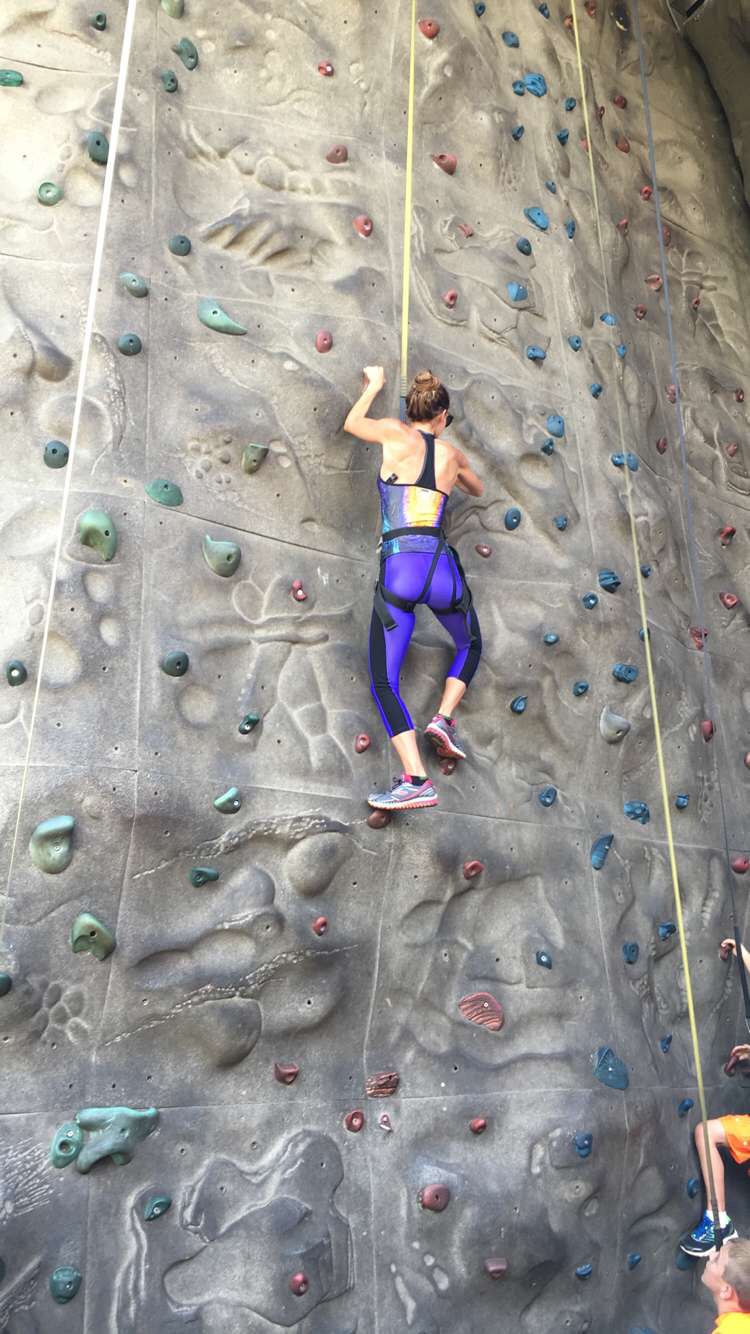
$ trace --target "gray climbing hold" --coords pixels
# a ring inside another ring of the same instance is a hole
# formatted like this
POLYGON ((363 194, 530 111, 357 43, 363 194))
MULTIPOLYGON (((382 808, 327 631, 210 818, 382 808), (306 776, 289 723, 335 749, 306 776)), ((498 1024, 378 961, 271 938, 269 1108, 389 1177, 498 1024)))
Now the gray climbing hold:
POLYGON ((621 581, 614 570, 606 569, 600 569, 598 576, 598 581, 601 588, 608 592, 613 593, 620 587, 621 581))
POLYGON ((521 510, 515 507, 511 507, 506 512, 504 518, 504 525, 507 531, 514 531, 520 524, 522 519, 521 510))
POLYGON ((165 13, 167 13, 170 17, 179 19, 183 17, 184 13, 184 0, 160 0, 161 6, 165 13))
POLYGON ((530 345, 526 347, 526 358, 533 361, 544 361, 546 358, 546 352, 539 345, 530 345))
POLYGON ((506 46, 510 48, 518 48, 520 44, 518 36, 514 32, 506 30, 502 34, 502 39, 506 46))
POLYGON ((83 912, 77 916, 71 928, 70 937, 70 943, 74 953, 86 952, 91 953, 98 961, 103 961, 114 951, 116 943, 114 935, 111 930, 89 912, 83 912))
POLYGON ((41 183, 37 190, 37 197, 39 202, 47 206, 55 206, 63 197, 63 192, 62 188, 53 182, 46 181, 41 183))
POLYGON ((135 297, 144 297, 149 293, 149 288, 144 278, 137 274, 129 271, 124 271, 119 274, 119 282, 129 293, 135 297))
POLYGON ((145 1221, 152 1221, 161 1217, 168 1212, 172 1204, 172 1197, 164 1193, 159 1193, 148 1198, 144 1206, 143 1215, 145 1221))
POLYGON ((160 72, 160 77, 164 88, 167 93, 173 93, 177 91, 179 87, 178 79, 174 70, 170 69, 165 69, 160 72))
POLYGON ((79 519, 79 539, 80 543, 95 550, 108 562, 114 557, 117 549, 117 534, 115 526, 110 515, 104 511, 91 509, 84 512, 79 519))
POLYGON ((234 814, 241 808, 242 802, 241 794, 236 786, 232 786, 224 793, 214 799, 213 804, 215 808, 223 814, 234 814))
POLYGON ((558 414, 549 414, 546 420, 546 426, 549 434, 556 438, 563 438, 565 431, 565 427, 564 418, 558 414))
POLYGON ((200 298, 198 304, 198 317, 205 326, 217 332, 235 335, 243 335, 247 333, 247 329, 232 319, 218 302, 213 298, 200 298))
POLYGON ((637 962, 639 955, 639 947, 638 942, 623 942, 622 949, 623 957, 626 964, 633 965, 637 962))
POLYGON ((519 252, 527 256, 530 256, 532 252, 532 246, 530 241, 525 237, 520 237, 515 244, 519 252))
POLYGON ((554 804, 558 795, 557 790, 554 786, 550 785, 542 789, 538 795, 538 801, 543 807, 548 808, 554 804))
POLYGON ((158 1124, 158 1112, 156 1108, 136 1109, 125 1107, 93 1107, 80 1110, 76 1116, 76 1121, 83 1131, 90 1132, 90 1137, 83 1146, 76 1160, 76 1167, 79 1172, 86 1173, 98 1162, 110 1156, 118 1167, 131 1161, 136 1144, 151 1134, 158 1124))
POLYGON ((615 712, 605 705, 600 716, 599 726, 602 737, 610 744, 615 744, 621 741, 629 732, 631 725, 629 721, 615 712))
POLYGON ((28 672, 24 663, 20 660, 14 659, 5 664, 5 672, 6 680, 9 686, 14 687, 24 684, 28 678, 28 672))
POLYGON ((65 1265, 55 1269, 49 1279, 49 1287, 52 1298, 58 1304, 66 1304, 74 1299, 80 1288, 82 1277, 81 1273, 75 1266, 65 1265))
POLYGON ((105 165, 108 159, 109 145, 107 137, 103 132, 91 130, 87 135, 86 139, 87 147, 90 159, 98 164, 105 165))
POLYGON ((18 87, 24 84, 24 79, 21 72, 9 69, 0 69, 0 87, 18 87))
POLYGON ((528 696, 521 695, 516 697, 510 702, 510 710, 516 714, 522 714, 526 709, 528 696))
POLYGON ((637 666, 630 664, 616 663, 612 669, 612 674, 615 679, 622 683, 631 684, 638 678, 639 671, 637 666))
POLYGON ((537 97, 543 97, 547 92, 547 86, 543 75, 539 73, 530 73, 523 76, 523 82, 528 92, 537 97))
POLYGON ((249 444, 244 447, 242 458, 242 470, 247 474, 254 474, 260 467, 268 455, 269 449, 268 445, 256 444, 249 444))
POLYGON ((553 962, 549 952, 542 950, 537 950, 535 957, 538 965, 546 969, 551 970, 553 966, 553 962))
POLYGON ((56 1132, 51 1145, 49 1156, 52 1165, 58 1169, 62 1169, 77 1159, 83 1145, 84 1139, 83 1132, 77 1122, 66 1122, 56 1132))
POLYGON ((241 557, 241 549, 237 543, 226 540, 214 540, 209 535, 205 535, 202 544, 202 549, 205 560, 213 572, 224 577, 229 577, 234 574, 240 563, 241 557))
POLYGON ((601 1046, 592 1058, 594 1066, 594 1075, 599 1081, 608 1087, 623 1091, 628 1088, 629 1080, 627 1069, 624 1063, 609 1046, 601 1046))
POLYGON ((160 664, 162 672, 172 677, 181 677, 186 674, 189 668, 189 656, 185 651, 179 650, 172 650, 163 657, 160 664))
POLYGON ((146 494, 156 502, 167 507, 175 507, 183 504, 183 495, 178 485, 166 479, 159 478, 145 485, 146 494))
POLYGON ((58 440, 53 440, 46 443, 43 454, 43 460, 46 466, 53 469, 58 469, 66 466, 69 456, 69 450, 67 445, 58 440))
POLYGON ((191 884, 196 888, 201 887, 208 883, 215 883, 220 877, 220 873, 217 869, 209 867, 192 867, 189 873, 189 879, 191 884))
POLYGON ((545 211, 537 206, 523 208, 524 216, 535 226, 540 230, 544 231, 548 230, 549 224, 549 219, 545 211))
POLYGON ((601 836, 595 840, 591 847, 590 858, 593 869, 598 870, 602 868, 607 858, 608 853, 614 840, 614 835, 610 833, 601 836))
POLYGON ((585 680, 580 680, 575 682, 572 688, 573 696, 580 697, 587 693, 589 689, 589 683, 585 680))
POLYGON ((626 817, 645 826, 650 820, 650 811, 646 802, 633 800, 624 803, 624 813, 626 817))
POLYGON ((133 333, 127 333, 120 336, 117 343, 118 349, 124 356, 133 356, 139 354, 142 350, 142 342, 139 336, 133 333))
POLYGON ((186 37, 182 37, 179 42, 175 43, 171 48, 173 52, 177 55, 188 70, 193 70, 198 64, 198 52, 192 41, 186 37))
POLYGON ((675 798, 675 807, 679 810, 683 810, 687 809, 689 802, 689 794, 677 794, 675 798))
POLYGON ((577 335, 572 335, 568 337, 569 346, 577 353, 582 348, 582 338, 577 335))
POLYGON ((48 818, 37 824, 30 837, 29 850, 33 864, 39 869, 51 874, 56 874, 63 871, 69 866, 73 856, 73 832, 75 825, 75 817, 68 815, 62 815, 48 818))
POLYGON ((524 301, 528 299, 528 289, 521 283, 514 281, 508 281, 506 286, 510 299, 515 302, 524 301))
POLYGON ((191 243, 189 238, 182 234, 175 234, 169 239, 168 246, 170 252, 176 256, 183 257, 190 253, 191 249, 191 243))

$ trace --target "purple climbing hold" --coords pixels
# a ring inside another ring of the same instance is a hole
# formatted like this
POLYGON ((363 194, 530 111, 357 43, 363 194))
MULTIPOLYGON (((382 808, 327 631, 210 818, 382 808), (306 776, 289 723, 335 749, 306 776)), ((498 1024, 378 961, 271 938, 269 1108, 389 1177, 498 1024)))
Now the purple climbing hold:
POLYGON ((440 153, 432 156, 433 163, 447 174, 453 175, 457 168, 457 159, 455 155, 446 153, 440 153))

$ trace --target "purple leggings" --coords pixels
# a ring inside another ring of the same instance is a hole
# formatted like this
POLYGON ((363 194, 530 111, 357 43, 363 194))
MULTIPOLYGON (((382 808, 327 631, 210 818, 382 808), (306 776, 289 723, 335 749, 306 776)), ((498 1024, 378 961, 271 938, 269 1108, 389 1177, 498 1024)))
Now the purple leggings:
MULTIPOLYGON (((374 609, 372 613, 369 642, 369 668, 372 693, 389 736, 412 730, 414 725, 399 692, 400 673, 415 625, 415 614, 388 603, 388 609, 396 624, 388 631, 374 609)), ((455 596, 460 596, 463 586, 461 575, 452 556, 443 551, 436 566, 428 595, 424 601, 454 640, 456 652, 447 675, 461 680, 468 686, 478 666, 482 647, 480 629, 473 605, 466 613, 440 610, 450 606, 455 596)), ((406 600, 419 599, 434 553, 401 551, 386 558, 383 570, 384 584, 387 590, 406 600)))

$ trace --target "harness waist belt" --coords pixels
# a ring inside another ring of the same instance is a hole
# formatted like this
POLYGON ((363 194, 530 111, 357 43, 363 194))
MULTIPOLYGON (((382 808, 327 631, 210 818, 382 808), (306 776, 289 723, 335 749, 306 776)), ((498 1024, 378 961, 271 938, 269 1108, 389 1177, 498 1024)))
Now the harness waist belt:
POLYGON ((441 527, 411 526, 398 529, 390 530, 382 535, 384 542, 396 537, 416 534, 422 536, 436 536, 438 540, 422 591, 416 599, 406 599, 388 590, 383 582, 383 567, 387 557, 381 554, 380 574, 375 586, 374 608, 386 630, 395 629, 396 623, 388 608, 388 603, 404 611, 413 612, 416 605, 429 597, 433 577, 441 555, 445 552, 451 557, 460 576, 462 588, 460 596, 457 595, 455 573, 452 572, 453 594, 449 607, 435 609, 444 614, 457 611, 467 614, 472 604, 472 598, 458 554, 447 542, 445 531, 441 527))

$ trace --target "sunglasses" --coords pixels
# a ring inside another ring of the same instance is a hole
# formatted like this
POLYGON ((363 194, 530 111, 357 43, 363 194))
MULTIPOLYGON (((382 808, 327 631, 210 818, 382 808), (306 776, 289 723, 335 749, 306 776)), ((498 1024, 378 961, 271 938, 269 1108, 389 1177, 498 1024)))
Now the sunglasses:
POLYGON ((446 417, 446 427, 450 426, 454 418, 452 414, 448 413, 446 417))

